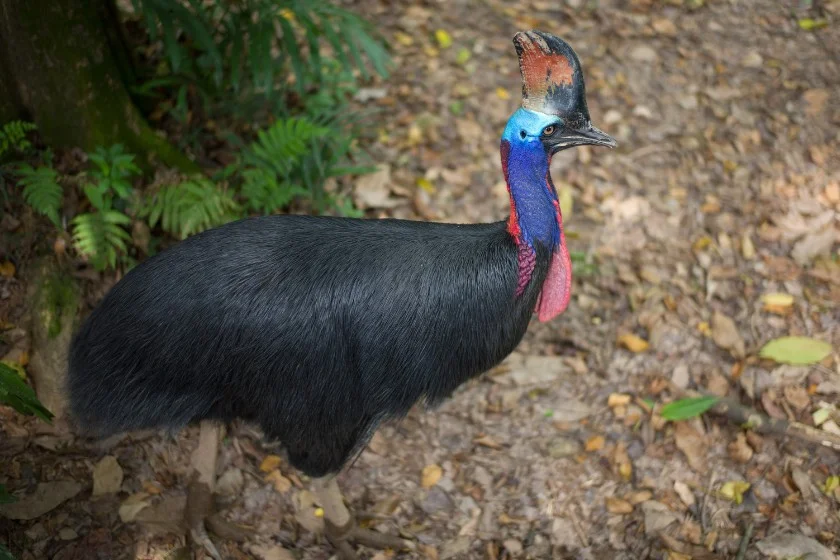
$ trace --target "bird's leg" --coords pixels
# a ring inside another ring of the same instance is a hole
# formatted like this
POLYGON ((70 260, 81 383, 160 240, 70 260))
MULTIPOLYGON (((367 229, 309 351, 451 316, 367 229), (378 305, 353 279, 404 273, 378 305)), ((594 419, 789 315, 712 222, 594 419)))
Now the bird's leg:
POLYGON ((406 540, 359 527, 348 509, 345 505, 335 477, 331 476, 313 480, 313 490, 324 512, 325 529, 326 535, 339 552, 340 557, 344 560, 356 560, 357 556, 349 543, 353 543, 379 549, 389 548, 394 550, 413 549, 413 543, 406 540))
POLYGON ((205 520, 211 512, 213 504, 213 494, 215 486, 216 464, 219 448, 220 430, 218 425, 205 419, 200 425, 199 443, 191 458, 191 472, 185 511, 185 521, 194 546, 203 548, 214 560, 222 560, 221 556, 209 537, 205 527, 205 520))

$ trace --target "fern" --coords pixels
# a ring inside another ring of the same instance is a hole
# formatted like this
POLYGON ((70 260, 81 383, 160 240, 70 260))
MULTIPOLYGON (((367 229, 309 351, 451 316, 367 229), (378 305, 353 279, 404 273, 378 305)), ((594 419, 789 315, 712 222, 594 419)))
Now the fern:
POLYGON ((240 217, 241 213, 239 206, 229 192, 218 187, 206 178, 198 177, 178 184, 162 187, 141 207, 139 213, 141 217, 147 218, 150 226, 154 227, 159 224, 163 230, 182 239, 209 228, 217 226, 240 217))
POLYGON ((63 197, 63 190, 58 181, 58 173, 51 167, 42 167, 34 168, 27 164, 21 164, 16 170, 20 183, 23 187, 23 196, 26 202, 37 212, 48 217, 56 227, 62 227, 59 215, 63 197))
POLYGON ((0 157, 2 157, 8 152, 13 150, 18 151, 24 151, 30 148, 31 144, 26 138, 27 133, 37 129, 35 124, 19 120, 15 120, 7 123, 0 127, 0 157))
POLYGON ((77 215, 72 221, 73 229, 73 243, 79 253, 88 258, 95 268, 100 271, 109 268, 115 268, 119 256, 127 252, 126 242, 132 239, 124 227, 130 224, 131 220, 128 216, 116 210, 106 210, 77 215))
POLYGON ((285 104, 286 91, 290 86, 300 94, 325 85, 324 65, 332 61, 339 63, 344 78, 355 83, 354 74, 366 79, 370 74, 368 66, 383 76, 387 75, 390 58, 383 41, 368 22, 351 12, 337 7, 323 0, 243 0, 235 2, 203 2, 199 0, 132 0, 134 10, 142 14, 152 40, 161 40, 171 73, 156 79, 138 90, 143 95, 162 85, 178 88, 187 84, 194 86, 207 105, 230 101, 235 111, 250 106, 249 99, 259 97, 269 100, 274 105, 285 104), (286 80, 291 73, 295 81, 286 80))
MULTIPOLYGON (((54 415, 42 405, 33 389, 26 384, 15 369, 6 363, 0 361, 0 404, 7 405, 24 415, 34 415, 49 423, 54 415)), ((7 493, 4 497, 2 485, 0 487, 0 503, 8 503, 7 493)))

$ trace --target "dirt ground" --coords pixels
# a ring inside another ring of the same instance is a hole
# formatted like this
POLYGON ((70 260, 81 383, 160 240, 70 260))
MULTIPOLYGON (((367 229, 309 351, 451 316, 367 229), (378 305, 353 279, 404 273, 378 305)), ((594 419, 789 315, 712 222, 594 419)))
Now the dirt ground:
MULTIPOLYGON (((567 39, 582 59, 593 123, 619 139, 618 150, 578 148, 555 156, 552 177, 572 209, 565 218, 571 250, 580 255, 570 308, 547 325, 535 322, 516 353, 502 366, 463 387, 437 411, 414 410, 404 422, 382 428, 366 451, 339 478, 351 505, 373 528, 415 539, 417 553, 361 550, 367 558, 696 558, 834 558, 840 547, 840 494, 830 481, 840 473, 840 452, 796 437, 758 433, 713 414, 678 423, 661 420, 660 405, 695 391, 727 396, 770 417, 813 426, 822 409, 820 431, 840 433, 840 260, 840 2, 705 0, 579 0, 378 2, 366 0, 359 7, 393 45, 398 69, 391 78, 371 84, 357 95, 359 108, 375 109, 376 135, 366 146, 382 170, 355 183, 355 201, 374 215, 476 223, 505 218, 508 204, 497 148, 504 123, 519 103, 519 74, 511 38, 517 30, 539 28, 567 39), (781 365, 756 357, 765 342, 783 335, 811 336, 831 343, 835 354, 812 366, 781 365), (822 19, 829 25, 814 31, 801 21, 822 19), (779 292, 793 298, 762 298, 779 292)), ((100 453, 53 450, 62 442, 37 423, 0 409, 0 481, 14 492, 41 490, 54 507, 33 520, 0 520, 0 534, 20 559, 182 559, 184 536, 175 528, 183 507, 187 461, 197 439, 194 427, 178 435, 128 439, 100 453)), ((226 520, 248 527, 256 535, 243 544, 215 539, 230 559, 328 559, 333 552, 318 531, 322 522, 304 481, 246 426, 233 426, 223 443, 217 508, 226 520)))

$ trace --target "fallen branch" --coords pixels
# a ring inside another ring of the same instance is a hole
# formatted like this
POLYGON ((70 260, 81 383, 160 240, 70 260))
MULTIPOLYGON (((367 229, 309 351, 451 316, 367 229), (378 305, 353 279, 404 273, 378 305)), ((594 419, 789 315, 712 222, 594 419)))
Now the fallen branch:
MULTIPOLYGON (((721 398, 708 412, 724 417, 731 422, 748 428, 760 434, 788 436, 798 440, 819 445, 840 451, 840 435, 824 431, 798 422, 772 418, 744 405, 732 398, 721 398)), ((694 397, 713 396, 700 392, 680 389, 671 384, 672 391, 680 397, 694 397)))

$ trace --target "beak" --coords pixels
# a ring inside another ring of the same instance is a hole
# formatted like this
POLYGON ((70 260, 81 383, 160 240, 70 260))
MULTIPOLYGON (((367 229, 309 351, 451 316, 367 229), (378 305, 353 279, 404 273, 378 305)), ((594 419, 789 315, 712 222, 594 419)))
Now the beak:
POLYGON ((556 152, 568 148, 580 145, 590 145, 605 146, 611 148, 617 147, 617 142, 612 137, 588 123, 585 128, 579 129, 572 129, 565 132, 559 137, 553 151, 556 152))

